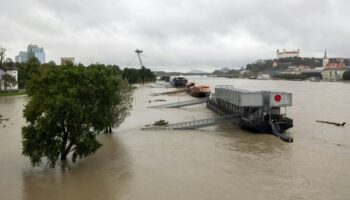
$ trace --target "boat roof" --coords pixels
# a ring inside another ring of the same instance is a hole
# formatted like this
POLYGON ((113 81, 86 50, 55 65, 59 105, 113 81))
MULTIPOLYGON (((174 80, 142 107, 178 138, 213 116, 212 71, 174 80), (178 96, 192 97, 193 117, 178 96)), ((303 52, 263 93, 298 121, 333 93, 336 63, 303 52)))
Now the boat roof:
POLYGON ((228 90, 233 91, 244 93, 259 93, 264 92, 273 93, 290 94, 292 93, 289 92, 284 92, 275 90, 271 90, 267 91, 268 90, 257 91, 251 90, 247 90, 236 88, 232 85, 218 85, 214 88, 217 89, 224 89, 228 90))
POLYGON ((245 93, 257 93, 261 91, 246 90, 237 88, 236 88, 232 85, 218 85, 214 88, 217 89, 224 89, 234 91, 245 93))

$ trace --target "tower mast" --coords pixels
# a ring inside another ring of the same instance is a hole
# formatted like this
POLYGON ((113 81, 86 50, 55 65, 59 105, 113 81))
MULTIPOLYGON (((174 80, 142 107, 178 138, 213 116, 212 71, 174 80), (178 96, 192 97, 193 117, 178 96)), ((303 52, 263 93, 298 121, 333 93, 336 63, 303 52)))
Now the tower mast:
POLYGON ((137 49, 136 48, 135 53, 137 53, 137 54, 141 67, 144 67, 141 57, 141 53, 143 53, 143 51, 139 49, 137 49))

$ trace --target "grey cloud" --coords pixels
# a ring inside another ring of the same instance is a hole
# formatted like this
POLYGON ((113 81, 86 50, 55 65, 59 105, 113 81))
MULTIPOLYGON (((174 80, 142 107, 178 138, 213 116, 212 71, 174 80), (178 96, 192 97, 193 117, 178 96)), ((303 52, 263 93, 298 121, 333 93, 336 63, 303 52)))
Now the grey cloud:
MULTIPOLYGON (((148 56, 159 58, 168 62, 162 62, 158 60, 145 57, 145 64, 153 69, 188 71, 193 68, 210 71, 219 67, 240 67, 257 59, 274 57, 275 49, 293 49, 300 48, 303 56, 320 56, 326 47, 330 55, 348 57, 350 50, 346 47, 350 45, 349 37, 350 29, 347 25, 347 21, 350 17, 347 11, 350 7, 350 2, 343 0, 296 0, 290 1, 282 0, 278 1, 272 0, 223 0, 219 1, 207 0, 103 0, 98 1, 88 0, 84 1, 54 0, 29 0, 25 1, 5 1, 1 3, 0 12, 0 45, 8 48, 8 55, 13 57, 30 43, 34 43, 45 47, 48 59, 58 61, 60 56, 75 56, 76 60, 86 64, 98 62, 125 66, 134 56, 134 50, 141 47, 148 56)), ((131 66, 138 67, 136 62, 131 66)))

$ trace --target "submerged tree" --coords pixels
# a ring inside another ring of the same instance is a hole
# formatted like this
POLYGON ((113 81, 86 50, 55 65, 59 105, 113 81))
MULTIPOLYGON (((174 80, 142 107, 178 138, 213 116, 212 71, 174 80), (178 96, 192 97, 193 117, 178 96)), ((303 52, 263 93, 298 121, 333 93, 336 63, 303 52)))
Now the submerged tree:
POLYGON ((128 84, 126 80, 123 80, 120 86, 120 90, 116 91, 116 92, 120 93, 118 96, 117 103, 111 106, 107 111, 105 117, 106 115, 106 122, 107 124, 105 130, 106 133, 112 133, 112 127, 118 127, 124 120, 129 114, 129 111, 132 106, 131 104, 132 102, 132 96, 133 90, 132 85, 128 84))
MULTIPOLYGON (((102 145, 96 140, 96 136, 108 127, 121 122, 124 118, 114 118, 116 121, 107 121, 107 116, 112 113, 118 115, 116 108, 125 106, 130 109, 128 100, 131 96, 127 97, 121 91, 125 86, 123 80, 119 75, 111 73, 107 68, 101 66, 81 67, 76 66, 72 67, 59 67, 51 68, 29 81, 27 87, 27 93, 31 98, 24 111, 24 116, 29 124, 22 129, 23 143, 23 154, 30 157, 33 166, 41 164, 43 158, 47 158, 49 164, 53 167, 59 158, 63 161, 67 159, 68 154, 72 152, 72 159, 74 163, 77 158, 83 158, 95 152, 102 145)), ((126 113, 130 110, 126 109, 126 113)))

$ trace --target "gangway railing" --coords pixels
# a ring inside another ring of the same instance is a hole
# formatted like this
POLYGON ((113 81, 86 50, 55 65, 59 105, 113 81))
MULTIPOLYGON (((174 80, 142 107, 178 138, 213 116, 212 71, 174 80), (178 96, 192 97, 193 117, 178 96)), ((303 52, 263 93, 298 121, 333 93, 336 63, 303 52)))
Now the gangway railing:
POLYGON ((158 126, 152 126, 143 128, 142 130, 160 130, 164 129, 168 130, 170 129, 175 130, 194 129, 206 127, 215 126, 219 124, 228 123, 236 123, 236 121, 240 118, 240 114, 232 114, 228 115, 205 119, 196 120, 184 122, 158 126))
POLYGON ((197 99, 185 101, 183 101, 172 103, 159 105, 147 107, 150 108, 178 108, 188 106, 199 104, 206 103, 208 99, 207 98, 203 98, 201 99, 197 99))

